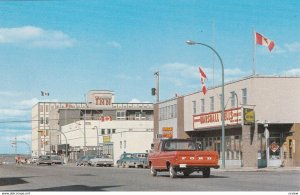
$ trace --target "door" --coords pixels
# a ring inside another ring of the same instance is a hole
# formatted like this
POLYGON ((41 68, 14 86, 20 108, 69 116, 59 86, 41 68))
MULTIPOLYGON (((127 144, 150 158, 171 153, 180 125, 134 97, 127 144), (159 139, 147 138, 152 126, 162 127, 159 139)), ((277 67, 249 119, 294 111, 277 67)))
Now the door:
POLYGON ((281 153, 281 141, 280 134, 271 134, 269 140, 269 161, 270 165, 268 166, 273 166, 278 167, 282 164, 281 153))

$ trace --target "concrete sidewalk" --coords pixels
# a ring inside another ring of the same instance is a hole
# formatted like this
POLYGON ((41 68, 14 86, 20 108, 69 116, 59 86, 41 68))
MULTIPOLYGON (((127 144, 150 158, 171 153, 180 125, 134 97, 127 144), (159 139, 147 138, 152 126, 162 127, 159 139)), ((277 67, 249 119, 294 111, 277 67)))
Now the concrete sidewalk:
POLYGON ((300 171, 300 167, 269 167, 265 168, 249 167, 225 167, 225 169, 220 168, 218 169, 211 169, 211 171, 238 171, 251 172, 268 171, 300 171))

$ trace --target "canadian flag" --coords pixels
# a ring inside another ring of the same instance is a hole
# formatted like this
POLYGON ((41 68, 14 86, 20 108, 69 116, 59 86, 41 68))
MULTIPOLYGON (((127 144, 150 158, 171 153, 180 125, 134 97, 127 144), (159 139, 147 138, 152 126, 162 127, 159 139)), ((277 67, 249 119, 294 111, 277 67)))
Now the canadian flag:
POLYGON ((200 77, 201 78, 202 90, 203 94, 205 95, 207 91, 207 89, 205 85, 205 79, 207 79, 206 75, 203 70, 199 67, 200 77))
POLYGON ((268 47, 269 51, 271 52, 275 45, 274 41, 271 40, 256 32, 255 34, 256 40, 256 44, 262 45, 268 47))

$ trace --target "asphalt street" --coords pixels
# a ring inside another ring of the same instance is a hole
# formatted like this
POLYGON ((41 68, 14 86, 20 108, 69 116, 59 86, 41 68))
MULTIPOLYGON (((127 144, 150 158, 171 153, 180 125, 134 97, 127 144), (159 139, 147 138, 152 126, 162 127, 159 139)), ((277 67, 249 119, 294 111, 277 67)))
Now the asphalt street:
POLYGON ((77 167, 73 165, 35 166, 37 165, 0 165, 0 191, 300 191, 300 170, 272 171, 228 171, 212 170, 210 178, 203 178, 201 173, 194 173, 188 177, 181 175, 177 178, 173 179, 169 178, 168 173, 164 172, 158 173, 158 177, 152 177, 148 169, 125 168, 107 167, 77 167))

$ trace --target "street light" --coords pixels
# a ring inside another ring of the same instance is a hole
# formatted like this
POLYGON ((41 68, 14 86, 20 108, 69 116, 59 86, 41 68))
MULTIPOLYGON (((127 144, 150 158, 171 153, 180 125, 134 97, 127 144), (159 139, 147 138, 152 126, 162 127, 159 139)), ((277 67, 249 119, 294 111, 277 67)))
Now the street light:
POLYGON ((99 135, 98 131, 99 131, 97 126, 94 126, 93 130, 94 128, 97 132, 97 155, 99 155, 100 154, 99 149, 99 135))
POLYGON ((195 45, 197 44, 202 45, 211 49, 217 56, 221 64, 222 70, 222 91, 221 106, 222 111, 221 115, 222 121, 222 167, 224 170, 225 166, 225 119, 224 102, 224 68, 222 60, 220 56, 216 50, 212 47, 206 44, 198 42, 195 42, 191 40, 189 40, 185 42, 189 45, 195 45))

